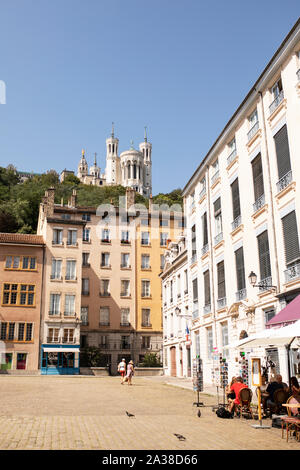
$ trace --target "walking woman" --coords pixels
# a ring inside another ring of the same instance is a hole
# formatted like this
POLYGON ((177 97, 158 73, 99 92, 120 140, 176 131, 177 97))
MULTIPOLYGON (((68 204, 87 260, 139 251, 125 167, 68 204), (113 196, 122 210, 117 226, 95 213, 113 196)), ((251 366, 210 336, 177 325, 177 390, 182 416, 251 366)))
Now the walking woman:
POLYGON ((128 385, 132 385, 132 377, 134 374, 134 369, 133 362, 132 360, 128 362, 127 369, 127 374, 121 383, 124 384, 126 382, 128 382, 128 385))

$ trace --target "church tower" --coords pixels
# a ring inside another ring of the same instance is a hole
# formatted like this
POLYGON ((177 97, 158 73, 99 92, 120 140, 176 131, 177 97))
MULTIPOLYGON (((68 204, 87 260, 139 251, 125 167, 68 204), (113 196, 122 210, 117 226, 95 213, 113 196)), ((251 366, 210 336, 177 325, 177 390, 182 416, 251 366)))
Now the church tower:
POLYGON ((100 167, 97 166, 97 162, 96 158, 97 154, 95 152, 94 157, 94 166, 93 164, 90 168, 90 175, 97 179, 100 178, 100 167))
POLYGON ((120 184, 120 160, 118 154, 118 147, 119 141, 114 135, 114 123, 112 123, 112 128, 111 137, 106 140, 106 185, 115 185, 120 184))
POLYGON ((88 166, 87 162, 85 158, 85 152, 86 151, 82 150, 82 156, 79 163, 78 168, 77 176, 79 179, 83 178, 88 175, 88 166))
POLYGON ((144 169, 143 182, 143 195, 149 198, 152 193, 152 162, 151 157, 152 159, 152 145, 149 141, 148 143, 147 133, 147 129, 145 126, 144 141, 144 142, 139 145, 140 152, 143 154, 144 169))

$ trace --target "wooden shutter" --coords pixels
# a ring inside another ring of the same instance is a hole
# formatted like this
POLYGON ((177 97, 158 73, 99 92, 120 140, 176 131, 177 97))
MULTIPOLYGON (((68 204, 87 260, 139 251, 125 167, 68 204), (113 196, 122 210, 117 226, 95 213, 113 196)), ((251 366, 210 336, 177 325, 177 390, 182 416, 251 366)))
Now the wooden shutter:
POLYGON ((297 225, 296 214, 294 210, 282 218, 283 232, 284 239, 285 251, 286 264, 288 264, 298 260, 300 258, 299 243, 297 225))
POLYGON ((244 264, 243 247, 242 247, 235 251, 236 266, 237 286, 238 291, 245 288, 245 279, 244 264))
POLYGON ((239 190, 238 177, 231 185, 232 196, 233 212, 233 220, 235 220, 240 214, 240 201, 239 190))
POLYGON ((259 256, 260 270, 260 275, 261 279, 264 279, 271 276, 270 254, 269 250, 268 233, 269 232, 265 231, 257 237, 258 245, 259 256))
POLYGON ((218 298, 220 299, 226 297, 225 278, 224 261, 223 261, 217 264, 217 273, 218 291, 218 298))
POLYGON ((210 285, 209 270, 208 270, 204 272, 204 287, 205 301, 205 305, 211 304, 210 303, 210 285))
POLYGON ((198 300, 198 289, 197 278, 196 278, 192 281, 193 289, 193 300, 194 302, 198 300))
POLYGON ((264 194, 263 173, 262 169, 261 154, 258 154, 256 158, 252 161, 252 169, 253 177, 254 191, 255 201, 264 194))
POLYGON ((203 236, 203 246, 205 246, 208 242, 208 235, 207 218, 207 214, 206 211, 202 217, 203 236))
POLYGON ((289 148, 287 128, 285 124, 275 135, 274 137, 276 150, 278 170, 278 175, 279 179, 286 175, 291 169, 290 157, 289 148))

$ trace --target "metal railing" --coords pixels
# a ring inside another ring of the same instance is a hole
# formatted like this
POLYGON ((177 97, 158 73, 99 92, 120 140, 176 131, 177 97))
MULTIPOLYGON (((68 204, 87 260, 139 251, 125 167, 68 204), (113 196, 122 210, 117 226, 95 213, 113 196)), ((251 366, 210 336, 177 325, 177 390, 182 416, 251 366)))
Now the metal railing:
POLYGON ((194 254, 191 259, 190 265, 191 264, 192 264, 196 262, 197 260, 197 254, 194 254))
POLYGON ((201 191, 199 197, 200 200, 206 193, 206 187, 204 187, 201 191))
POLYGON ((292 172, 291 170, 286 174, 278 181, 276 185, 277 187, 277 191, 278 193, 290 184, 292 180, 292 172))
POLYGON ((225 296, 224 298, 221 298, 217 299, 217 304, 218 308, 221 308, 226 306, 227 305, 227 301, 225 296))
POLYGON ((300 263, 299 263, 290 267, 286 270, 284 272, 285 277, 285 281, 286 283, 298 278, 300 278, 300 263))
POLYGON ((209 250, 209 245, 208 243, 202 247, 201 252, 202 255, 206 254, 209 250))
POLYGON ((232 223, 232 230, 234 230, 240 226, 241 224, 241 215, 240 215, 236 217, 232 223))
POLYGON ((257 121, 251 128, 247 134, 248 142, 251 140, 254 135, 258 132, 259 128, 259 122, 257 121))
POLYGON ((214 184, 218 178, 220 173, 218 169, 212 177, 211 180, 211 184, 214 184))
POLYGON ((262 208, 264 206, 265 202, 265 194, 262 195, 257 199, 253 205, 253 211, 255 212, 262 208))
POLYGON ((239 301, 245 299, 247 294, 247 289, 245 288, 243 289, 242 289, 236 292, 236 300, 239 301))
POLYGON ((284 93, 282 89, 281 91, 271 104, 269 107, 270 116, 275 110, 276 110, 279 105, 283 100, 284 98, 284 93))
POLYGON ((265 278, 258 282, 259 287, 259 291, 262 292, 268 290, 269 290, 272 285, 272 277, 270 276, 266 278, 265 278))
POLYGON ((234 160, 237 155, 237 149, 234 149, 227 158, 227 165, 228 165, 234 160))
POLYGON ((214 237, 214 245, 216 245, 223 240, 223 232, 220 232, 219 234, 214 237))
POLYGON ((211 304, 206 304, 205 306, 204 304, 203 310, 203 314, 206 314, 211 313, 211 304))

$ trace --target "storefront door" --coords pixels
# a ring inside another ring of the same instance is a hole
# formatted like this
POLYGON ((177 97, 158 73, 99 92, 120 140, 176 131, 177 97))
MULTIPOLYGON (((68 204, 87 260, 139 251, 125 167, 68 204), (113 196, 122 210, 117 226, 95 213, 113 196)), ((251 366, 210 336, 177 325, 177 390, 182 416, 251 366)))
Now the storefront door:
POLYGON ((176 377, 176 349, 175 347, 171 347, 170 349, 171 359, 171 376, 176 377))
POLYGON ((18 353, 17 356, 17 364, 16 368, 19 369, 25 370, 26 368, 26 360, 27 354, 25 353, 18 353))

